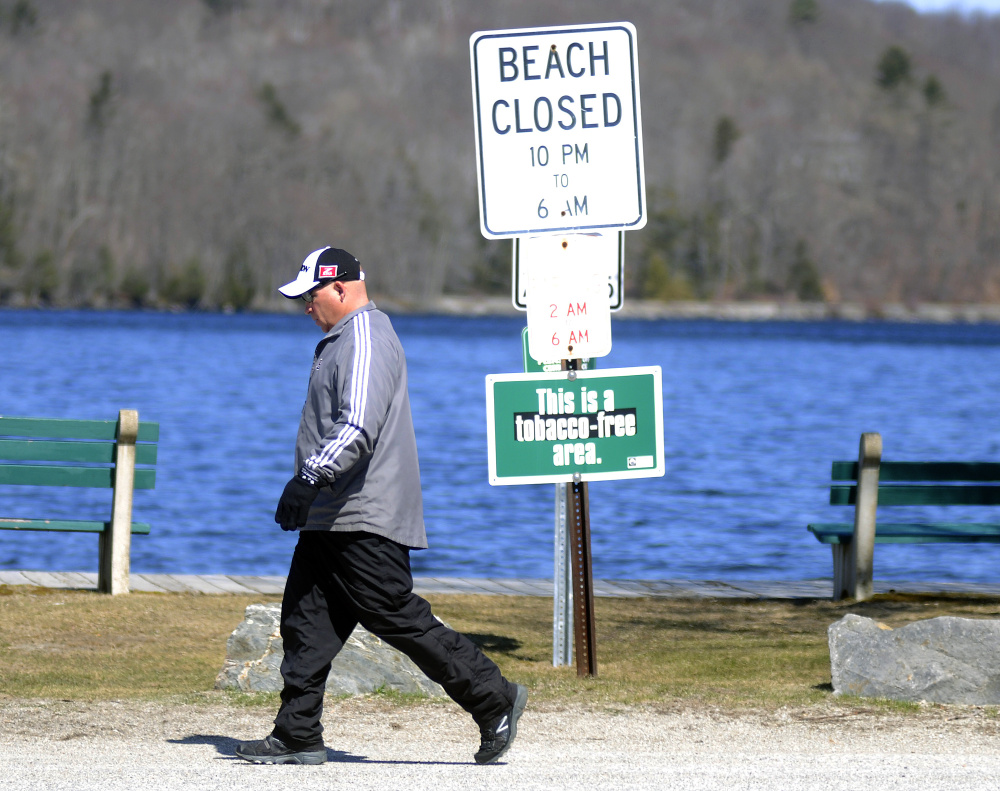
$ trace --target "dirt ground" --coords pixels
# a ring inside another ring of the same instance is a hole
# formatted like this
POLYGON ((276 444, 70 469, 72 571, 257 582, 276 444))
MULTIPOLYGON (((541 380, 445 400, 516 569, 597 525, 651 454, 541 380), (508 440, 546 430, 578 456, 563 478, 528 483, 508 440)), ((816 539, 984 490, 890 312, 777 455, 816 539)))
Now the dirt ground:
POLYGON ((470 718, 450 701, 401 705, 372 697, 330 702, 325 715, 328 764, 312 767, 261 767, 232 757, 237 741, 259 738, 269 732, 273 710, 262 707, 238 707, 207 694, 200 703, 157 703, 0 700, 0 787, 29 791, 131 791, 155 781, 157 791, 216 788, 267 789, 294 784, 296 791, 336 788, 420 791, 478 788, 675 790, 728 789, 908 789, 924 787, 953 791, 997 786, 1000 778, 1000 724, 990 709, 936 705, 905 713, 824 704, 803 710, 737 711, 692 707, 607 707, 597 710, 552 704, 528 705, 512 749, 497 766, 479 767, 471 760, 479 735, 470 718))

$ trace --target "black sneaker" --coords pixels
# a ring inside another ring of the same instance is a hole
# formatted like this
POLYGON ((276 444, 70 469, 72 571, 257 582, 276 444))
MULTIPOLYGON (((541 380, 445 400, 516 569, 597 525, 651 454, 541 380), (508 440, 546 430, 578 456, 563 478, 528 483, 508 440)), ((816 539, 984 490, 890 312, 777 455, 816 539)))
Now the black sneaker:
POLYGON ((480 726, 481 736, 481 744, 479 750, 475 755, 476 762, 480 764, 490 764, 499 759, 510 747, 516 735, 517 729, 517 722, 524 710, 529 692, 525 686, 518 684, 516 688, 516 697, 512 708, 489 726, 480 726))
POLYGON ((239 744, 234 753, 240 758, 254 763, 269 764, 306 764, 313 765, 326 763, 327 757, 327 752, 324 744, 313 745, 305 749, 297 750, 289 747, 272 734, 261 740, 239 744))

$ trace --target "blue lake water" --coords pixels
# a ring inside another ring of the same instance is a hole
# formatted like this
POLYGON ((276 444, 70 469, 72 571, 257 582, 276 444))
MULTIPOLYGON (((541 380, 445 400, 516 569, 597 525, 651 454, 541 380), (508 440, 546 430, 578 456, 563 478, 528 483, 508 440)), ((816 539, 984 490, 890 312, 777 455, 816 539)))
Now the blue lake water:
MULTIPOLYGON (((1000 387, 1000 327, 993 325, 929 325, 870 322, 738 323, 703 321, 613 321, 613 353, 599 361, 600 368, 658 365, 663 369, 666 463, 665 477, 590 484, 594 576, 639 579, 827 579, 831 573, 830 550, 805 530, 810 521, 850 519, 850 510, 826 505, 831 459, 855 459, 861 431, 880 431, 886 458, 1000 460, 1000 427, 994 406, 1000 387)), ((133 538, 132 569, 137 572, 285 574, 295 538, 272 523, 275 502, 291 472, 293 443, 318 329, 301 316, 86 312, 0 311, 0 414, 111 419, 125 406, 161 424, 156 490, 136 492, 134 519, 152 523, 152 534, 133 538)), ((552 577, 554 486, 488 486, 484 376, 521 370, 520 319, 411 316, 392 317, 407 353, 431 550, 413 553, 414 574, 480 577, 552 577)), ((878 579, 996 582, 1000 546, 877 546, 875 572, 878 579)), ((0 569, 96 570, 96 536, 0 532, 0 569)), ((0 493, 0 516, 107 517, 107 492, 6 487, 0 493)))

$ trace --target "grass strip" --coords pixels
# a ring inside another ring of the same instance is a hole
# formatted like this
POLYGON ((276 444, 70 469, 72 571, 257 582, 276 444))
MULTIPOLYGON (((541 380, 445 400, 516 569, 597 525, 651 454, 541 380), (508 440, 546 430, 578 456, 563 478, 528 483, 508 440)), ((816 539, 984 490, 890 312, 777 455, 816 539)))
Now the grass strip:
MULTIPOLYGON (((867 603, 796 600, 601 598, 595 600, 598 676, 579 678, 574 667, 552 668, 552 601, 541 597, 465 595, 428 595, 436 614, 479 644, 508 677, 530 685, 533 700, 582 704, 602 708, 630 705, 708 705, 731 709, 796 707, 831 701, 827 627, 850 611, 895 626, 940 615, 1000 617, 1000 599, 992 597, 933 595, 882 595, 867 603)), ((224 659, 227 638, 238 625, 248 604, 279 600, 273 596, 132 593, 118 598, 87 591, 0 585, 0 688, 6 697, 92 701, 120 699, 161 700, 191 697, 211 691, 224 659)), ((254 696, 233 696, 233 703, 253 705, 254 696)), ((262 696, 262 705, 273 705, 273 696, 262 696)))

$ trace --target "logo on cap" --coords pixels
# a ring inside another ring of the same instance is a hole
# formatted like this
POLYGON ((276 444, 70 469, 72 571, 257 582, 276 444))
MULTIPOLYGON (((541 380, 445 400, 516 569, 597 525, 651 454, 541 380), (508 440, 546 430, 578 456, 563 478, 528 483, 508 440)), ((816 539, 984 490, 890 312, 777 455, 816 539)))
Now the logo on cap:
POLYGON ((322 265, 319 267, 318 278, 336 278, 338 267, 334 265, 322 265))

